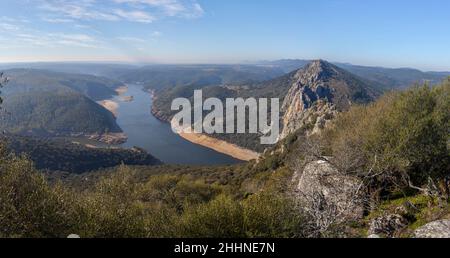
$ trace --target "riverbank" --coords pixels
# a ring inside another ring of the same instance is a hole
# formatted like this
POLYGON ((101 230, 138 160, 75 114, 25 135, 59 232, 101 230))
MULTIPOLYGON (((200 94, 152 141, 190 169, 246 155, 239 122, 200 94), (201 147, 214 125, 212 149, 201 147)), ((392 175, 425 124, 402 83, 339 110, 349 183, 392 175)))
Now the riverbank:
POLYGON ((212 137, 204 134, 188 133, 178 133, 183 139, 187 140, 192 143, 206 147, 214 150, 220 153, 230 156, 239 160, 245 161, 258 160, 260 156, 260 154, 251 150, 246 149, 230 143, 212 137))
MULTIPOLYGON (((243 148, 237 145, 221 140, 215 138, 205 134, 187 133, 182 132, 177 134, 184 139, 194 144, 202 146, 211 149, 215 151, 229 156, 242 161, 246 161, 257 160, 260 158, 261 154, 251 150, 243 148)), ((163 122, 171 124, 169 117, 162 115, 162 112, 159 112, 153 105, 151 108, 151 112, 154 117, 163 122)), ((157 97, 154 92, 150 92, 152 100, 153 102, 157 97)), ((182 129, 177 131, 183 131, 182 129)))
MULTIPOLYGON (((225 141, 209 136, 209 135, 191 132, 184 132, 187 130, 179 129, 176 130, 178 135, 184 139, 192 143, 214 150, 217 152, 227 155, 239 160, 244 161, 258 160, 260 158, 260 154, 254 151, 240 147, 234 144, 229 143, 225 141)), ((177 127, 172 120, 172 129, 177 127)))
MULTIPOLYGON (((108 110, 117 118, 118 116, 119 103, 113 100, 109 99, 96 102, 108 110)), ((130 102, 134 100, 133 96, 124 96, 128 91, 128 86, 122 86, 115 89, 115 90, 118 95, 120 100, 124 102, 130 102)))
POLYGON ((119 87, 115 90, 119 96, 125 94, 128 90, 128 86, 122 86, 120 87, 119 87))
POLYGON ((108 110, 117 118, 118 116, 118 112, 119 104, 116 102, 112 100, 101 100, 103 101, 98 101, 97 103, 104 107, 104 108, 108 110))
POLYGON ((105 143, 109 145, 119 145, 124 143, 127 142, 128 138, 128 136, 124 133, 103 133, 101 134, 93 134, 85 135, 86 138, 90 140, 94 140, 100 142, 105 143))

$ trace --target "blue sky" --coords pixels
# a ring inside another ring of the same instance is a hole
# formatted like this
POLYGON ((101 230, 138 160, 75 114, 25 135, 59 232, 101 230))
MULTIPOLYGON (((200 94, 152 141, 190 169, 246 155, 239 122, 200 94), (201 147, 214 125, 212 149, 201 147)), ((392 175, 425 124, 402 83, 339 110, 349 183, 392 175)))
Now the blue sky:
POLYGON ((450 1, 446 0, 379 0, 367 1, 345 0, 139 0, 2 0, 0 11, 0 62, 31 61, 103 61, 181 63, 231 63, 288 58, 315 59, 320 58, 332 61, 392 67, 413 67, 425 70, 450 70, 450 1))

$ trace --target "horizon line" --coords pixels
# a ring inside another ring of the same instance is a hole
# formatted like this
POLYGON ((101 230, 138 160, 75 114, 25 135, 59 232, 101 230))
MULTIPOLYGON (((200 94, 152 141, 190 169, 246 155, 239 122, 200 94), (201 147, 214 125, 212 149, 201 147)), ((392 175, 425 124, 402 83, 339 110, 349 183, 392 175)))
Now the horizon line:
POLYGON ((181 61, 177 62, 149 61, 131 61, 111 59, 112 60, 28 60, 6 61, 0 61, 0 65, 27 64, 54 64, 58 63, 63 64, 99 64, 140 66, 155 65, 263 65, 264 62, 289 61, 306 61, 308 62, 316 60, 323 60, 333 64, 340 64, 356 66, 391 69, 411 69, 418 70, 422 72, 439 72, 450 73, 450 68, 446 69, 428 70, 419 68, 412 66, 400 66, 396 67, 392 66, 375 65, 367 64, 359 64, 348 62, 329 61, 328 59, 320 58, 305 59, 299 58, 281 58, 279 59, 266 59, 251 61, 252 60, 247 60, 232 62, 209 62, 181 61))

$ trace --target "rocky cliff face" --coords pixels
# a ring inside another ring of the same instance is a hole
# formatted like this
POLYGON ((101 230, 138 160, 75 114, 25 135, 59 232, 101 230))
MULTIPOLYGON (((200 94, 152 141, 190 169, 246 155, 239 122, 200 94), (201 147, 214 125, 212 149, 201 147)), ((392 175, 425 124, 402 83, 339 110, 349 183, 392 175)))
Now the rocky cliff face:
POLYGON ((312 132, 316 132, 326 126, 328 122, 336 116, 337 112, 346 110, 355 103, 366 103, 374 100, 378 94, 369 84, 356 76, 334 65, 322 60, 318 60, 310 63, 304 68, 297 71, 294 76, 294 82, 285 98, 282 108, 284 114, 283 119, 283 127, 282 138, 302 127, 308 126, 312 132))

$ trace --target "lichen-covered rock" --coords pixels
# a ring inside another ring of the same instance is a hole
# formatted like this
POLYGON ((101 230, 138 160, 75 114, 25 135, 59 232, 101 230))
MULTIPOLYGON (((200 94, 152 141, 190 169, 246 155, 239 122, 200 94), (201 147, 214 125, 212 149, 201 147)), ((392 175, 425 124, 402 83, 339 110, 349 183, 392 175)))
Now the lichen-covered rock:
POLYGON ((396 214, 385 214, 381 216, 374 219, 370 222, 370 225, 368 233, 369 235, 378 234, 382 234, 388 237, 393 237, 397 231, 404 229, 408 224, 408 222, 402 215, 396 214))
POLYGON ((362 218, 364 213, 364 207, 363 203, 364 197, 361 181, 357 178, 342 174, 327 161, 315 161, 305 166, 302 172, 298 172, 295 178, 298 178, 297 192, 299 197, 308 208, 317 210, 317 212, 322 212, 328 216, 340 221, 349 220, 357 220, 362 218))
POLYGON ((422 227, 418 228, 414 233, 415 238, 450 238, 450 220, 440 220, 438 221, 432 222, 427 224, 422 227))

